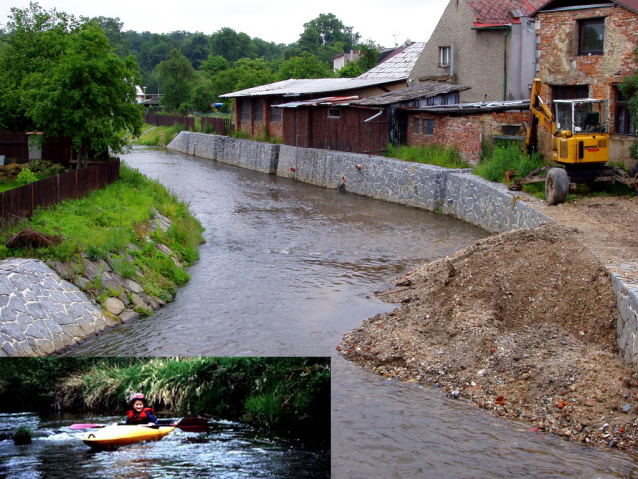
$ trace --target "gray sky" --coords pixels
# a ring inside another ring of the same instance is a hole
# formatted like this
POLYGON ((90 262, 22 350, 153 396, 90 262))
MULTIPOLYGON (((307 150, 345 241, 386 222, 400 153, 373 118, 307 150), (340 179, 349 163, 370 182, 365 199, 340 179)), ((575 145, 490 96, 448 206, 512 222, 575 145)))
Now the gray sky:
MULTIPOLYGON (((377 0, 355 1, 337 0, 309 1, 275 0, 271 2, 252 0, 190 0, 186 1, 162 0, 143 2, 132 0, 109 0, 101 2, 81 0, 39 0, 40 6, 47 10, 54 9, 78 16, 94 17, 98 16, 119 17, 124 24, 123 30, 148 31, 156 33, 166 33, 180 30, 210 34, 224 27, 272 42, 289 44, 295 42, 303 30, 303 24, 317 17, 322 13, 332 13, 347 26, 351 26, 365 40, 370 39, 386 47, 392 46, 395 41, 400 45, 407 39, 414 41, 427 41, 450 0, 377 0)), ((11 7, 27 8, 30 0, 4 0, 0 6, 0 25, 5 26, 11 7)))

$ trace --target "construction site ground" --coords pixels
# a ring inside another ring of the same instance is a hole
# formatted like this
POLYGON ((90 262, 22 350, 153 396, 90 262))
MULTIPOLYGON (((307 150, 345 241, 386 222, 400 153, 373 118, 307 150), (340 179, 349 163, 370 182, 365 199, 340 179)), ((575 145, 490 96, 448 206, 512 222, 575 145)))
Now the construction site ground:
POLYGON ((345 335, 338 349, 343 356, 383 376, 438 386, 443 393, 467 402, 468 406, 488 409, 497 415, 526 422, 531 431, 558 435, 566 439, 601 446, 638 451, 638 368, 620 358, 616 335, 616 301, 606 267, 638 263, 638 197, 585 197, 557 206, 549 206, 539 199, 530 203, 554 221, 535 230, 521 229, 485 238, 450 256, 431 262, 396 279, 393 289, 376 293, 379 298, 397 304, 397 309, 368 319, 357 329, 345 335))

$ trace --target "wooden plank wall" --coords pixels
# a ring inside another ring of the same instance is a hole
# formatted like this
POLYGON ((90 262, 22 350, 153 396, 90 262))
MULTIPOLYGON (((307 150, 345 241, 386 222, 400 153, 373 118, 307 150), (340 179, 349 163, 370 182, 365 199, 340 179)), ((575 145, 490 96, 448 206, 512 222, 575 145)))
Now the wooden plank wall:
POLYGON ((340 118, 329 118, 328 113, 329 107, 310 107, 308 108, 288 108, 284 110, 284 141, 286 145, 361 153, 379 153, 386 148, 389 140, 389 128, 388 117, 386 112, 366 124, 364 121, 374 116, 380 110, 344 107, 339 108, 340 112, 340 118))

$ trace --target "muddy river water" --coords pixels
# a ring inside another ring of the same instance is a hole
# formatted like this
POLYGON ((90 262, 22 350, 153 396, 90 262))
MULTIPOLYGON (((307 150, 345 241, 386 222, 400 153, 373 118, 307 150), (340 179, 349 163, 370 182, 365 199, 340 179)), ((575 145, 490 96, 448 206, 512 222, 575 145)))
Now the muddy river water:
POLYGON ((394 309, 370 296, 373 291, 388 288, 390 279, 411 268, 451 253, 486 235, 484 231, 441 215, 307 185, 161 149, 141 148, 123 156, 127 164, 158 180, 185 201, 206 229, 199 261, 189 269, 191 281, 179 291, 175 301, 151 317, 133 321, 90 340, 66 354, 94 356, 332 356, 332 478, 394 478, 629 477, 638 477, 634 456, 612 451, 599 451, 528 432, 525 425, 498 419, 444 396, 434 388, 385 380, 341 359, 334 350, 342 335, 377 313, 394 309))

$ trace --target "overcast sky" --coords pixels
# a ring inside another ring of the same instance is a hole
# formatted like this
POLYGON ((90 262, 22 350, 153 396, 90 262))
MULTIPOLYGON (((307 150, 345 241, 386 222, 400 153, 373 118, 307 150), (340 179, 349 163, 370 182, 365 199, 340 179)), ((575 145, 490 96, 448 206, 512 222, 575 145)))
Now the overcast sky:
MULTIPOLYGON (((194 0, 178 1, 158 0, 147 2, 132 0, 108 0, 99 2, 82 0, 40 0, 39 5, 47 10, 55 8, 59 11, 77 16, 98 17, 119 17, 124 24, 123 30, 146 31, 157 33, 167 33, 179 30, 212 34, 225 26, 269 42, 289 44, 297 41, 305 23, 317 17, 322 13, 332 13, 347 26, 353 27, 354 32, 358 32, 363 40, 371 39, 387 48, 395 43, 402 44, 408 39, 415 41, 427 41, 450 0, 375 0, 357 1, 339 0, 307 1, 275 0, 271 2, 255 0, 194 0)), ((5 26, 11 7, 27 8, 30 0, 3 0, 0 4, 0 25, 5 26)))

